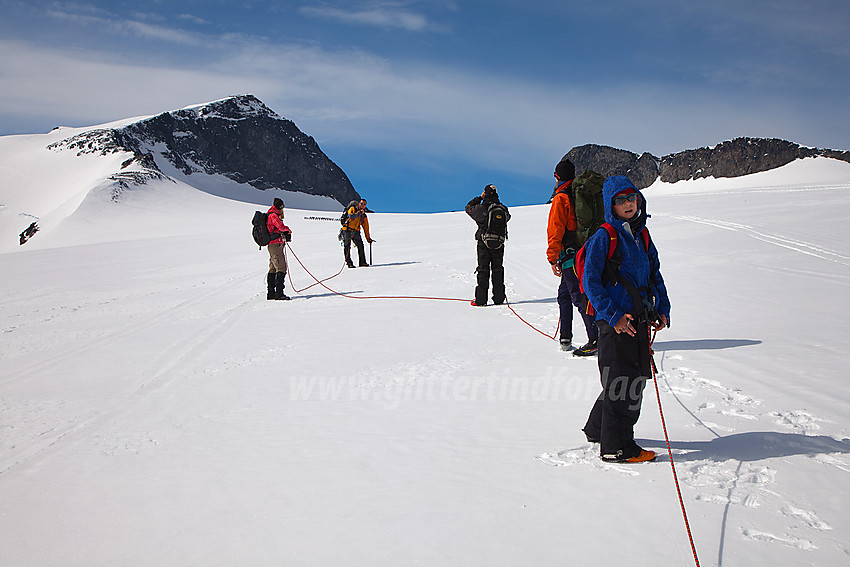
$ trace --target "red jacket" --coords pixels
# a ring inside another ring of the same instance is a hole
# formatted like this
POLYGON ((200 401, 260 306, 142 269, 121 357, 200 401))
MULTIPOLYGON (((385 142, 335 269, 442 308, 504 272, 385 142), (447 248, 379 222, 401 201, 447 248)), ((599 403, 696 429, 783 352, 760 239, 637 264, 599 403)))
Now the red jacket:
POLYGON ((282 211, 273 206, 266 212, 268 213, 267 228, 274 239, 270 241, 270 244, 279 243, 283 242, 283 238, 279 235, 284 232, 291 232, 289 228, 283 223, 282 216, 282 211), (277 234, 277 238, 274 238, 277 234))

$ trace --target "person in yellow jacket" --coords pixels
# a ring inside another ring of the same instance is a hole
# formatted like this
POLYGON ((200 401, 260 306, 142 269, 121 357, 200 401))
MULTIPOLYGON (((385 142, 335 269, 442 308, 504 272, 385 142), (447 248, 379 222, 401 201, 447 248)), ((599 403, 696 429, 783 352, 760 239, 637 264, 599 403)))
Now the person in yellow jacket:
POLYGON ((367 199, 362 199, 358 202, 353 200, 346 209, 346 215, 342 230, 342 238, 344 251, 344 255, 347 267, 354 268, 350 253, 350 249, 352 240, 357 247, 359 263, 359 267, 365 267, 370 265, 366 262, 364 245, 360 232, 362 226, 366 240, 370 243, 374 242, 370 235, 369 226, 366 210, 367 199))

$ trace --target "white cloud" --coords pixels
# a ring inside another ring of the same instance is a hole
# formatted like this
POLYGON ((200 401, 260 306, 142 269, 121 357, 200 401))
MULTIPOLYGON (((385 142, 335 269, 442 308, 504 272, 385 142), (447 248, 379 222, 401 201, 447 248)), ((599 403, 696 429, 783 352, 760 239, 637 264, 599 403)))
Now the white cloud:
POLYGON ((212 23, 205 19, 192 14, 185 13, 178 16, 179 19, 193 23, 201 25, 209 25, 212 23))
MULTIPOLYGON (((111 60, 102 55, 86 51, 63 50, 38 47, 28 43, 0 40, 0 50, 5 54, 0 60, 0 74, 5 78, 0 84, 0 114, 10 116, 23 115, 49 117, 64 125, 90 125, 127 117, 156 113, 241 92, 246 79, 237 73, 218 73, 202 70, 169 68, 146 66, 118 60, 111 60)), ((252 79, 254 86, 262 87, 262 80, 252 79)))
POLYGON ((428 20, 424 15, 393 6, 383 6, 358 10, 347 10, 339 8, 306 6, 298 10, 302 15, 333 20, 348 24, 365 25, 388 28, 395 28, 416 32, 426 30, 429 26, 428 20))
MULTIPOLYGON (((144 65, 99 53, 40 47, 27 42, 0 41, 3 57, 0 61, 0 115, 46 114, 73 125, 95 124, 137 115, 151 114, 249 91, 323 143, 408 152, 412 155, 463 158, 480 165, 518 172, 538 171, 577 144, 599 143, 658 155, 719 142, 738 135, 767 135, 794 139, 799 129, 785 109, 759 101, 743 102, 724 92, 697 92, 654 85, 624 84, 567 90, 558 85, 520 81, 511 76, 485 75, 443 66, 406 63, 398 66, 388 60, 357 50, 328 52, 317 47, 271 44, 241 37, 191 36, 209 48, 202 64, 196 59, 184 61, 185 68, 144 65)), ((128 28, 134 33, 152 33, 165 40, 185 45, 186 37, 163 28, 128 28)))
POLYGON ((117 19, 93 15, 87 15, 58 11, 51 11, 46 14, 52 18, 69 22, 71 24, 84 26, 101 31, 106 31, 118 35, 130 35, 141 38, 167 42, 172 44, 198 46, 203 45, 207 42, 205 36, 176 28, 147 23, 136 20, 117 19))

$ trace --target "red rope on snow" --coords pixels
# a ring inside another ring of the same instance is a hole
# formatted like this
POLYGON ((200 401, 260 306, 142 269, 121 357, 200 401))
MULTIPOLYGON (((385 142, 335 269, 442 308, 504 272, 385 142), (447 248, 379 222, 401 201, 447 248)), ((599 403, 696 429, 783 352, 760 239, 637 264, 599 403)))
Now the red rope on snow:
MULTIPOLYGON (((657 330, 650 328, 649 345, 652 377, 655 384, 656 396, 667 448, 676 489, 696 567, 700 567, 699 561, 683 498, 674 462, 665 419, 663 412, 657 378, 657 371, 653 356, 654 352, 652 348, 657 330)), ((307 274, 316 282, 303 290, 293 290, 298 293, 316 285, 320 285, 335 295, 352 299, 408 299, 454 301, 468 301, 467 299, 457 298, 431 297, 421 296, 355 296, 339 292, 329 287, 323 283, 335 277, 344 271, 344 266, 334 275, 320 280, 313 275, 300 260, 290 246, 286 246, 307 274)), ((555 341, 560 325, 560 318, 553 335, 545 333, 521 317, 506 300, 505 302, 510 311, 521 321, 540 334, 555 341)), ((293 286, 290 272, 290 284, 293 286)))
MULTIPOLYGON (((341 274, 345 267, 345 263, 344 262, 339 271, 335 274, 321 280, 316 280, 315 283, 311 284, 304 288, 300 290, 296 289, 292 280, 291 270, 287 270, 287 274, 292 288, 294 293, 301 293, 317 285, 319 285, 323 282, 334 278, 341 274)), ((284 248, 285 254, 288 246, 284 248)), ((315 280, 315 276, 313 279, 315 280)))
POLYGON ((313 275, 300 260, 291 247, 287 246, 292 254, 300 265, 310 277, 314 279, 316 283, 309 286, 320 285, 333 294, 352 299, 410 299, 429 300, 452 301, 460 301, 467 302, 467 299, 457 298, 434 297, 416 296, 358 296, 346 294, 332 289, 323 283, 324 282, 340 274, 344 268, 344 264, 338 273, 333 276, 320 280, 313 275))
POLYGON ((700 566, 694 541, 680 487, 671 449, 666 423, 662 408, 659 388, 656 373, 656 366, 654 361, 652 345, 654 342, 657 329, 650 329, 649 333, 650 337, 649 347, 652 375, 655 386, 656 395, 667 448, 676 489, 686 529, 696 566, 700 566))
MULTIPOLYGON (((289 271, 289 279, 295 293, 300 293, 316 285, 320 285, 332 293, 344 297, 352 299, 408 299, 429 300, 452 301, 460 301, 465 302, 469 300, 461 298, 432 297, 424 296, 356 296, 343 293, 332 289, 323 283, 339 275, 344 270, 345 264, 341 267, 339 272, 327 278, 320 280, 310 272, 288 244, 283 251, 289 250, 302 268, 315 282, 302 290, 294 289, 291 276, 291 271, 289 271)), ((506 305, 515 316, 521 321, 537 332, 550 339, 557 340, 557 335, 560 325, 560 318, 556 326, 555 333, 552 335, 547 334, 528 322, 516 312, 506 299, 506 305)))
POLYGON ((505 303, 509 309, 518 319, 537 332, 546 337, 553 340, 557 340, 557 335, 560 325, 560 317, 554 333, 555 334, 550 335, 542 331, 527 321, 516 312, 506 298, 505 303))

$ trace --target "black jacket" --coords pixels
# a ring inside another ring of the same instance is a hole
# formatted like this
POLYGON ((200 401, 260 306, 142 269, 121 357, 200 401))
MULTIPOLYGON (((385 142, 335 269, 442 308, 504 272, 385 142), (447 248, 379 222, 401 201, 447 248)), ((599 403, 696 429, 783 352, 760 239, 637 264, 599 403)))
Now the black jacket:
MULTIPOLYGON (((489 206, 495 203, 500 203, 497 195, 493 196, 488 196, 485 201, 481 196, 477 196, 470 201, 465 208, 466 213, 475 221, 478 226, 475 236, 475 240, 480 240, 481 235, 487 227, 488 213, 489 206)), ((505 205, 506 217, 509 222, 510 219, 510 213, 505 205)))

